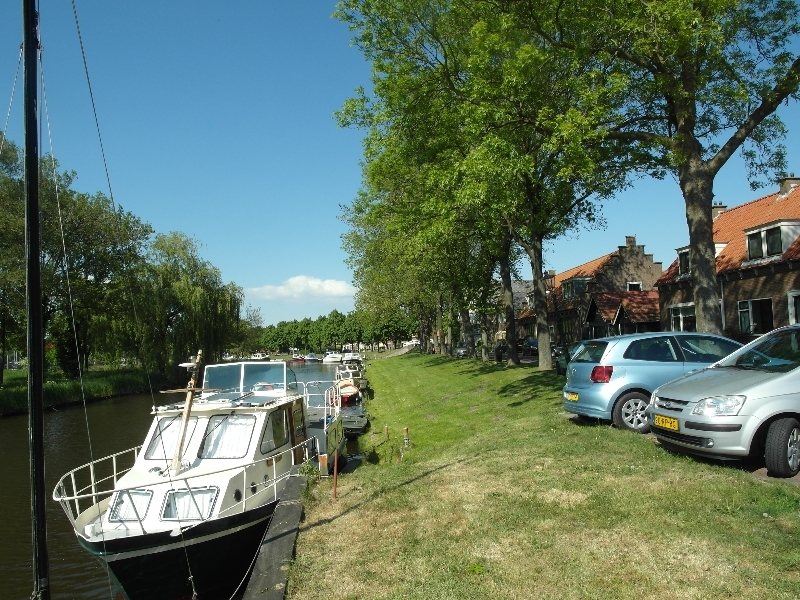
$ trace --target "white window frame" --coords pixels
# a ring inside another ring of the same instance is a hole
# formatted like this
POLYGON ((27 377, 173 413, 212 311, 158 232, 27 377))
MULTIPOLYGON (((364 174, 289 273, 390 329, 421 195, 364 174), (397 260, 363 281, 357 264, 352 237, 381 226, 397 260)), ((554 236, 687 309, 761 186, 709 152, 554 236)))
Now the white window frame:
POLYGON ((788 307, 789 323, 791 325, 800 323, 800 315, 795 314, 794 303, 794 298, 800 296, 800 290, 791 290, 787 292, 788 307))
POLYGON ((762 297, 758 298, 753 298, 737 301, 737 318, 740 331, 748 335, 761 335, 767 332, 753 333, 753 316, 752 303, 767 300, 769 300, 771 304, 773 315, 773 328, 774 326, 774 299, 771 297, 762 297), (741 313, 744 312, 741 307, 743 303, 747 303, 747 309, 749 322, 750 326, 749 331, 743 331, 741 328, 741 313))
POLYGON ((687 249, 685 250, 682 249, 678 251, 678 275, 689 275, 691 272, 691 251, 687 249), (682 265, 681 256, 685 254, 687 258, 686 262, 687 270, 682 270, 682 265))
MULTIPOLYGON (((683 321, 684 315, 681 313, 679 313, 681 329, 673 329, 673 309, 680 309, 690 307, 695 308, 695 302, 688 302, 686 303, 680 303, 669 305, 667 305, 670 331, 686 331, 683 327, 683 321)), ((695 317, 696 320, 696 314, 695 317)))
POLYGON ((641 281, 630 281, 626 283, 626 287, 627 291, 643 291, 643 286, 641 281), (639 288, 635 290, 631 290, 631 285, 635 285, 639 288))

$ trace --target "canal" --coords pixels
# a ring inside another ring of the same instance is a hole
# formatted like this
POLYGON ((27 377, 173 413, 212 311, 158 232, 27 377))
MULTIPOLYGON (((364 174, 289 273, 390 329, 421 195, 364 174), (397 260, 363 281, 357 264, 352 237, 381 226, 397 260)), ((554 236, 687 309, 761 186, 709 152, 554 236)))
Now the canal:
MULTIPOLYGON (((45 468, 47 503, 47 534, 50 565, 51 598, 61 600, 84 599, 110 599, 116 597, 102 563, 80 547, 68 519, 59 505, 51 499, 53 488, 64 473, 90 461, 92 455, 97 459, 141 444, 152 420, 151 407, 183 400, 185 395, 154 394, 129 396, 88 403, 85 412, 82 405, 46 411, 44 418, 45 468)), ((27 415, 0 418, 0 514, 4 515, 0 539, 0 597, 4 600, 29 600, 33 588, 32 577, 30 483, 27 415)), ((289 364, 300 382, 334 380, 335 365, 293 363, 289 364)))

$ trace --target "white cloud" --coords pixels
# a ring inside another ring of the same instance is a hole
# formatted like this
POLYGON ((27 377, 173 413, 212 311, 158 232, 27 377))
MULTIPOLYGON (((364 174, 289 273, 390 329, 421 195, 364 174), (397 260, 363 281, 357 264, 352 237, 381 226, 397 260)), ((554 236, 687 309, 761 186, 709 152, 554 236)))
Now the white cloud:
POLYGON ((276 286, 268 285, 255 288, 249 288, 245 290, 246 294, 251 297, 263 300, 284 299, 346 298, 354 296, 355 288, 347 282, 333 279, 324 280, 317 278, 300 275, 289 278, 280 285, 276 286))

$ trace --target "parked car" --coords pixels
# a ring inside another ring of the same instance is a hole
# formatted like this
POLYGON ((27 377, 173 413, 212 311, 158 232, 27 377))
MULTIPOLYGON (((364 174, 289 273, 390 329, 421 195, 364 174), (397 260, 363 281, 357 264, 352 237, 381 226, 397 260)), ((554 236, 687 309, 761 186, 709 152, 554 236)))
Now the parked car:
POLYGON ((648 422, 659 441, 692 453, 719 458, 734 458, 748 456, 763 456, 770 476, 791 477, 800 472, 800 368, 800 324, 774 330, 760 337, 709 368, 698 373, 693 373, 657 388, 646 411, 648 422))
POLYGON ((562 375, 566 375, 567 364, 570 362, 571 358, 583 344, 583 340, 570 343, 562 349, 553 352, 555 359, 555 365, 557 374, 562 375))
POLYGON ((566 411, 588 417, 610 420, 619 428, 645 433, 651 429, 645 414, 652 392, 659 386, 692 371, 705 368, 741 347, 740 343, 718 335, 689 332, 655 332, 585 340, 567 366, 567 382, 563 389, 563 406, 566 411))
POLYGON ((454 354, 456 358, 465 358, 469 356, 469 349, 465 346, 456 346, 454 354))
POLYGON ((538 355, 538 339, 533 337, 528 337, 523 341, 522 348, 522 354, 531 356, 538 355))

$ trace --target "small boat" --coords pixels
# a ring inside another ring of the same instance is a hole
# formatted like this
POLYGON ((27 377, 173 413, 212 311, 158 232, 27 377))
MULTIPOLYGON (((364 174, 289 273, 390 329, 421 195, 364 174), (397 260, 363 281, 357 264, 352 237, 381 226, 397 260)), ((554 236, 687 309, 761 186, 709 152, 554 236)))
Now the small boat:
POLYGON ((335 377, 337 381, 342 380, 350 380, 362 391, 366 390, 369 386, 368 382, 360 365, 352 363, 348 364, 343 364, 337 367, 335 377))
POLYGON ((304 356, 305 362, 310 363, 314 363, 321 362, 322 359, 312 352, 311 352, 304 356))
POLYGON ((360 391, 358 385, 351 379, 343 379, 336 381, 334 385, 338 393, 342 404, 357 402, 360 400, 360 391))
POLYGON ((364 361, 362 356, 357 352, 348 352, 343 355, 342 359, 342 363, 349 364, 363 364, 364 361))
POLYGON ((195 388, 194 374, 186 389, 186 401, 153 408, 154 420, 141 446, 86 464, 64 475, 56 486, 52 497, 61 504, 82 547, 105 562, 129 600, 173 600, 177 598, 230 597, 248 572, 282 492, 296 465, 313 460, 327 474, 335 451, 341 455, 345 440, 339 406, 316 408, 315 418, 307 420, 308 388, 301 394, 293 372, 284 361, 262 362, 245 361, 206 366, 202 388, 195 388))
POLYGON ((358 405, 342 407, 341 413, 342 417, 344 435, 349 439, 354 439, 366 432, 369 427, 369 420, 365 407, 358 405))
POLYGON ((292 355, 292 359, 290 360, 297 362, 305 361, 305 356, 298 354, 296 354, 296 353, 292 355))
POLYGON ((326 352, 322 360, 323 364, 338 364, 342 362, 342 354, 335 352, 326 352))
POLYGON ((267 354, 261 352, 257 352, 252 354, 251 353, 250 360, 257 360, 266 361, 270 360, 270 356, 267 354))

